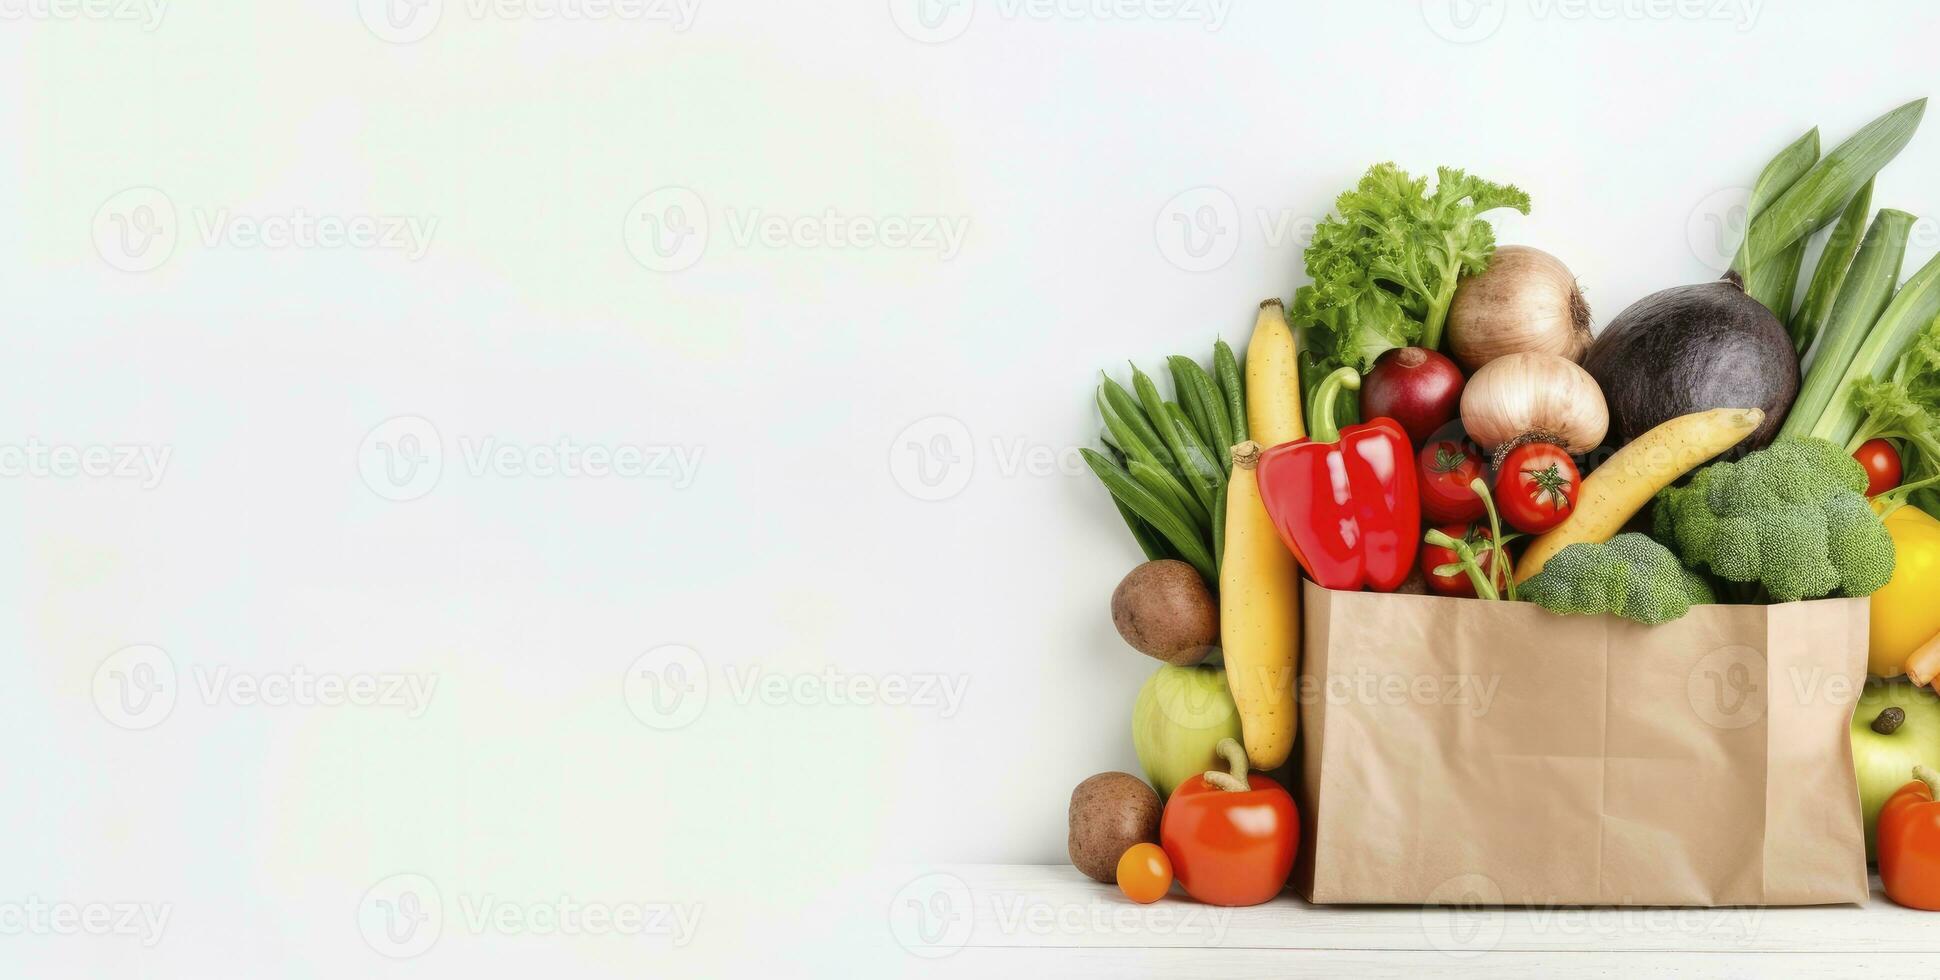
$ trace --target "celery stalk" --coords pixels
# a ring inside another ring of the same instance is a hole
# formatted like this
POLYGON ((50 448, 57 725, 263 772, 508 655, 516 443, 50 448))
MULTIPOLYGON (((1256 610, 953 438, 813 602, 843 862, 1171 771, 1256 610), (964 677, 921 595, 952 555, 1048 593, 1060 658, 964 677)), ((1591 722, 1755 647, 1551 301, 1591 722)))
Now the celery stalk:
POLYGON ((1793 184, 1775 202, 1752 220, 1745 240, 1732 267, 1742 275, 1769 260, 1796 241, 1835 219, 1847 200, 1903 149, 1919 125, 1927 101, 1923 98, 1901 106, 1872 121, 1824 157, 1793 184))
POLYGON ((1813 432, 1837 396, 1845 393, 1844 378, 1848 367, 1893 297, 1910 230, 1915 219, 1910 213, 1883 208, 1872 223, 1842 284, 1816 352, 1779 437, 1803 436, 1813 432))
POLYGON ((1846 205, 1844 212, 1825 243, 1803 301, 1787 325, 1796 350, 1802 359, 1807 356, 1830 316, 1833 303, 1858 248, 1870 211, 1873 183, 1870 179, 1846 205))
POLYGON ((1896 361, 1918 332, 1940 316, 1940 256, 1936 256, 1910 278, 1875 323, 1840 378, 1837 387, 1823 414, 1811 430, 1811 434, 1843 446, 1849 442, 1863 420, 1863 412, 1851 399, 1852 389, 1860 379, 1885 380, 1891 373, 1896 361))
MULTIPOLYGON (((1764 168, 1753 187, 1748 206, 1749 218, 1754 221, 1818 161, 1820 151, 1819 130, 1815 127, 1780 151, 1764 168)), ((1782 322, 1789 321, 1807 238, 1803 237, 1786 247, 1772 258, 1752 268, 1744 277, 1745 292, 1769 308, 1782 322)))

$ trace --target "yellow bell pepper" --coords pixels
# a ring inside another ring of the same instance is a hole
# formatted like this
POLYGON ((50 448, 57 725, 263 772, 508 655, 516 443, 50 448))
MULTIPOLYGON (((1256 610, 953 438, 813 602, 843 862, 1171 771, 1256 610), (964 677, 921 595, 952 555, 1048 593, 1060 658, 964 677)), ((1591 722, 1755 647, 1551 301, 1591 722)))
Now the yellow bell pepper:
POLYGON ((1904 673, 1907 657, 1940 632, 1940 525, 1940 521, 1911 505, 1898 507, 1884 521, 1896 548, 1896 565, 1889 583, 1871 596, 1870 613, 1869 673, 1887 678, 1904 673))

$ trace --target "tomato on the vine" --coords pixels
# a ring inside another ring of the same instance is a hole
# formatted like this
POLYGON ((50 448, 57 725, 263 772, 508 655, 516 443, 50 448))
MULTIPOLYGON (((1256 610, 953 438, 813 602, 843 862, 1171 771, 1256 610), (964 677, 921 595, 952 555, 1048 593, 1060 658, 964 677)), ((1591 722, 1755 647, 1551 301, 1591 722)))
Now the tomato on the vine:
POLYGON ((1562 523, 1572 511, 1578 494, 1579 472, 1573 460, 1561 447, 1545 442, 1530 442, 1512 449, 1503 460, 1494 487, 1496 502, 1505 521, 1520 531, 1533 534, 1545 532, 1562 523))
POLYGON ((1875 438, 1865 442, 1854 452, 1854 457, 1862 466, 1866 472, 1868 483, 1866 495, 1871 497, 1898 486, 1903 478, 1902 462, 1895 446, 1886 439, 1875 438))
MULTIPOLYGON (((1438 574, 1438 569, 1458 564, 1461 558, 1453 549, 1425 542, 1420 547, 1420 568, 1430 590, 1437 595, 1472 598, 1477 595, 1474 580, 1462 568, 1449 568, 1447 574, 1438 574)), ((1484 522, 1444 524, 1436 529, 1450 538, 1467 543, 1474 552, 1479 571, 1490 576, 1498 590, 1506 589, 1509 575, 1513 573, 1513 561, 1504 568, 1495 568, 1491 533, 1488 524, 1484 522)))
POLYGON ((1435 523, 1466 522, 1480 519, 1485 513, 1484 503, 1469 485, 1474 479, 1484 476, 1483 457, 1479 449, 1464 440, 1445 439, 1427 442, 1417 456, 1419 494, 1423 513, 1427 520, 1435 523))

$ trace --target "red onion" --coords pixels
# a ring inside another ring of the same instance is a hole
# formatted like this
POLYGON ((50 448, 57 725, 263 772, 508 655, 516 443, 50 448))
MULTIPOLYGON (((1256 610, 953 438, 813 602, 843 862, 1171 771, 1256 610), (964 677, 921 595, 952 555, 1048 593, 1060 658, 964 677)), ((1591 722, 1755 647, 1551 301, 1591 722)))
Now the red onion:
POLYGON ((1418 447, 1432 439, 1439 429, 1457 416, 1464 382, 1462 373, 1452 360, 1442 354, 1420 347, 1391 349, 1380 356, 1364 379, 1360 391, 1360 409, 1363 420, 1379 417, 1393 418, 1406 430, 1412 443, 1418 447))

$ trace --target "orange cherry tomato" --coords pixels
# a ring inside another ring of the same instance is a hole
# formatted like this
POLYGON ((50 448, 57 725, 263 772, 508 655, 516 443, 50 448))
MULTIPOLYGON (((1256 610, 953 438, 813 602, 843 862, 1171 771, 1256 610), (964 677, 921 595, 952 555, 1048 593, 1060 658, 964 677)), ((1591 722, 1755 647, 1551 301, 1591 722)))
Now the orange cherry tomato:
POLYGON ((1138 843, 1127 849, 1117 864, 1117 882, 1120 889, 1130 900, 1142 904, 1154 903, 1168 893, 1174 879, 1172 864, 1166 853, 1159 845, 1151 843, 1138 843))

